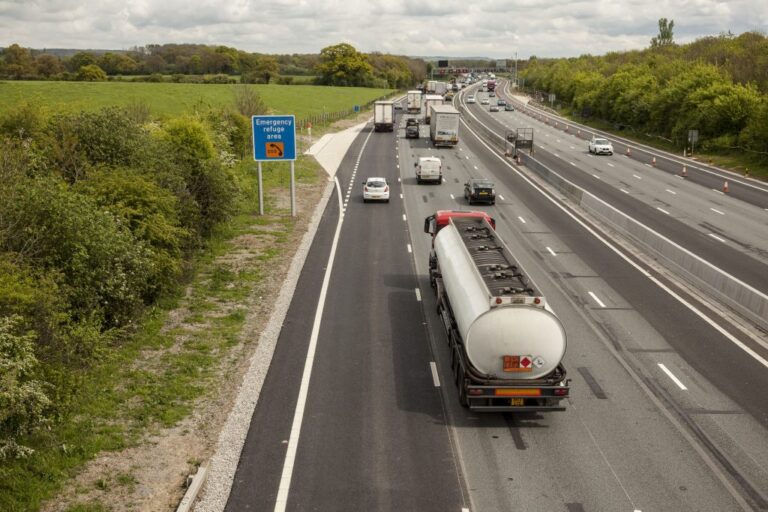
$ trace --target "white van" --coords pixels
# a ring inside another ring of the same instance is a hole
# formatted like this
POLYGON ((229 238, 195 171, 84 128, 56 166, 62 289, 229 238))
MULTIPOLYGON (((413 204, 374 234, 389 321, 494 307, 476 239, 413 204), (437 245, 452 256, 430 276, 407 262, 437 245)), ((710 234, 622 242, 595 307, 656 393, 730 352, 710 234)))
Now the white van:
POLYGON ((428 182, 436 182, 441 185, 442 181, 442 161, 436 157, 420 157, 417 163, 415 163, 417 183, 428 182))

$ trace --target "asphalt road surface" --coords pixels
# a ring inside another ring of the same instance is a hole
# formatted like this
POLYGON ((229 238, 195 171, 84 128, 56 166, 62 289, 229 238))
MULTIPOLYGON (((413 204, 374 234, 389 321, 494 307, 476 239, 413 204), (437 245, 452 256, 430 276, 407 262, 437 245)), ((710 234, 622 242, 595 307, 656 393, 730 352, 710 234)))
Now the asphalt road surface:
MULTIPOLYGON (((719 511, 768 509, 768 371, 725 335, 741 336, 691 296, 645 266, 635 253, 605 243, 595 235, 588 222, 536 188, 462 125, 459 145, 452 149, 432 149, 425 126, 420 139, 404 139, 404 116, 399 115, 396 133, 361 133, 342 164, 339 175, 342 204, 333 199, 326 210, 286 320, 248 433, 227 510, 275 510, 279 494, 286 498, 286 510, 621 511, 719 511), (497 219, 498 231, 564 323, 569 338, 565 364, 572 382, 566 411, 541 414, 477 414, 460 407, 452 378, 447 347, 426 273, 429 238, 422 231, 424 218, 438 209, 466 208, 462 183, 479 175, 496 180, 497 205, 484 208, 497 219), (439 185, 417 185, 412 169, 417 157, 435 155, 442 158, 446 181, 439 185), (362 204, 361 182, 368 176, 385 176, 391 184, 389 204, 362 204), (318 302, 324 303, 305 399, 298 399, 318 302), (320 292, 338 221, 343 216, 326 295, 320 292), (288 483, 285 478, 286 454, 293 435, 296 448, 288 483), (303 412, 300 429, 293 428, 297 402, 303 412)), ((686 227, 679 231, 690 238, 693 228, 686 227)))

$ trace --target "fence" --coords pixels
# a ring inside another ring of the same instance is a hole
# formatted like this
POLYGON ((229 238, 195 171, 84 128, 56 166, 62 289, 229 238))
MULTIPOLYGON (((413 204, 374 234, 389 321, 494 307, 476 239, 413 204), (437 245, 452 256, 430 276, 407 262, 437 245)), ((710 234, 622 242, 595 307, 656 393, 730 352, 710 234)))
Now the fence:
MULTIPOLYGON (((325 112, 319 113, 297 120, 296 124, 298 129, 305 130, 310 124, 313 126, 318 126, 328 124, 334 121, 347 117, 356 113, 353 107, 343 110, 331 112, 325 112)), ((392 95, 385 95, 374 99, 360 106, 360 111, 364 110, 372 106, 375 101, 383 100, 392 95)))

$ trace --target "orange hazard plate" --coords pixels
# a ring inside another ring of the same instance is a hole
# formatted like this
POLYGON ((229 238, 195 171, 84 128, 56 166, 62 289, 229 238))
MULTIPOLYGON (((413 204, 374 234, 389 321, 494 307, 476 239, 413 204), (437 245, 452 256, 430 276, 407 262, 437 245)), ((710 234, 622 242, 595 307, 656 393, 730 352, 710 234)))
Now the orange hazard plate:
POLYGON ((511 405, 514 406, 524 406, 524 399, 522 398, 512 398, 511 401, 511 405))

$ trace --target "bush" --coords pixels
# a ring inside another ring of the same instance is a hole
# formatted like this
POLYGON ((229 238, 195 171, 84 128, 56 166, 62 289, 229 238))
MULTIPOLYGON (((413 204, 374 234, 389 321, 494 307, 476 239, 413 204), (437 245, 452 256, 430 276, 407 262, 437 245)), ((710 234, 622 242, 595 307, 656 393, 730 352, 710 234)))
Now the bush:
POLYGON ((137 121, 131 118, 127 111, 114 107, 109 107, 96 112, 82 112, 78 114, 60 115, 53 117, 49 123, 48 133, 51 138, 51 161, 54 167, 59 169, 68 182, 74 183, 86 175, 89 167, 102 164, 128 166, 137 164, 143 155, 143 149, 148 145, 148 136, 137 121))
POLYGON ((235 107, 239 113, 249 119, 254 115, 262 115, 267 113, 267 108, 257 91, 253 88, 246 85, 239 85, 233 88, 234 100, 235 107))
POLYGON ((0 252, 12 252, 39 269, 58 272, 60 291, 70 305, 73 320, 90 319, 107 328, 125 325, 134 317, 142 305, 142 299, 152 285, 146 281, 152 273, 152 260, 143 243, 133 237, 130 231, 115 215, 102 210, 89 197, 73 192, 50 178, 22 179, 0 188, 0 193, 8 199, 0 203, 0 252))
POLYGON ((20 331, 21 317, 15 316, 0 317, 0 460, 11 458, 24 458, 34 451, 18 443, 19 436, 29 433, 44 423, 45 417, 44 412, 51 403, 43 390, 43 383, 33 378, 39 362, 34 355, 32 342, 33 336, 20 331))
POLYGON ((150 262, 142 299, 146 303, 150 303, 174 287, 181 272, 181 264, 183 249, 189 237, 189 232, 180 226, 180 207, 178 198, 139 171, 124 169, 98 171, 78 184, 75 190, 91 197, 100 208, 108 211, 122 220, 121 224, 127 226, 135 238, 146 243, 150 262))
POLYGON ((98 65, 94 64, 88 64, 90 65, 85 65, 79 68, 77 72, 76 79, 79 81, 107 81, 107 75, 98 65))
POLYGON ((40 106, 24 101, 15 105, 5 112, 0 119, 0 134, 21 139, 28 138, 34 138, 40 135, 44 127, 44 116, 40 106))

